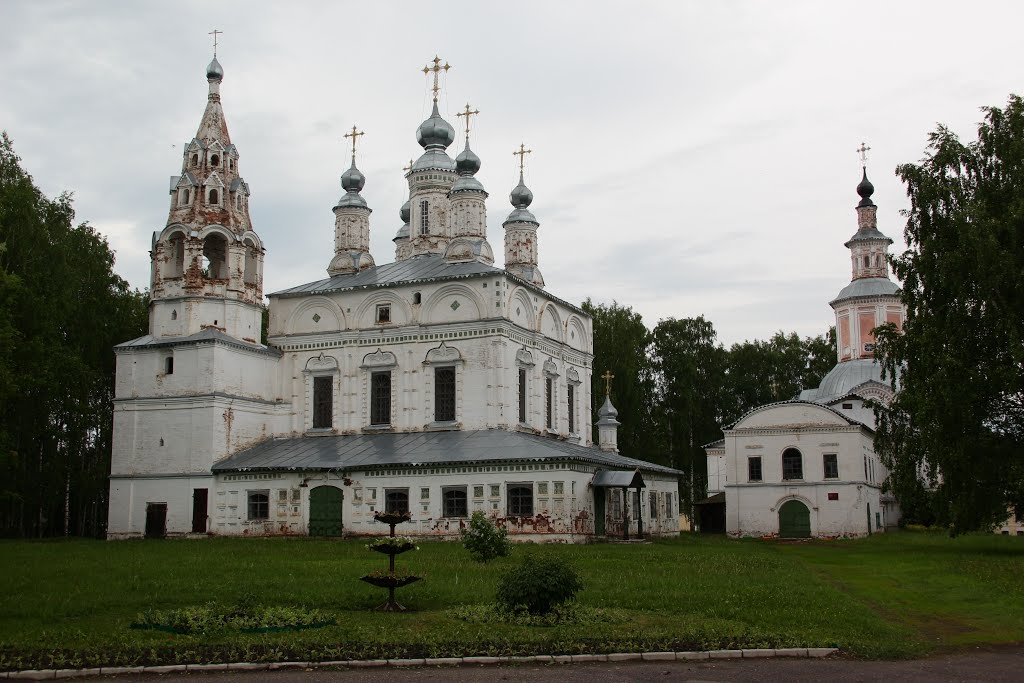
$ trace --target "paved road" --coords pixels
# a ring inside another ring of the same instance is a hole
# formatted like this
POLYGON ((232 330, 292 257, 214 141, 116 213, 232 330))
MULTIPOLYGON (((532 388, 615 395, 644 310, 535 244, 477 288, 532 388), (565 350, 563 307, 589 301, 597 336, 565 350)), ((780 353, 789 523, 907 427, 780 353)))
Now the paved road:
MULTIPOLYGON (((165 683, 199 683, 208 680, 229 683, 468 683, 477 681, 563 683, 611 683, 634 682, 708 683, 780 681, 827 681, 833 683, 888 681, 1018 683, 1024 680, 1024 644, 1018 646, 899 662, 873 661, 869 662, 838 658, 819 660, 790 659, 730 660, 696 662, 598 663, 593 664, 422 668, 399 669, 393 668, 367 669, 218 673, 135 677, 134 680, 165 683)), ((125 675, 111 679, 126 680, 125 675)))

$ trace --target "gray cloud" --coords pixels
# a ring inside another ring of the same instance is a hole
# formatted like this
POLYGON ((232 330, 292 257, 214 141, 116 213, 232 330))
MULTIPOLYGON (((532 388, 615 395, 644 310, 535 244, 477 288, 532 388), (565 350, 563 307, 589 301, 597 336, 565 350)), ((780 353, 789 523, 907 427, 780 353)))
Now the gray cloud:
POLYGON ((371 209, 372 251, 378 263, 392 261, 398 209, 407 196, 401 168, 420 151, 413 132, 430 107, 421 67, 437 52, 452 64, 441 103, 448 119, 468 100, 483 112, 474 123, 473 146, 484 162, 479 176, 489 193, 489 239, 500 255, 509 191, 518 177, 512 151, 522 141, 534 150, 526 172, 540 222, 540 264, 552 293, 570 300, 618 300, 639 310, 650 325, 665 317, 706 314, 726 343, 768 336, 779 328, 817 335, 832 321, 827 302, 849 278, 848 255, 842 244, 856 228, 853 209, 859 168, 853 149, 864 138, 874 149, 870 167, 882 230, 900 243, 906 199, 894 166, 921 158, 928 133, 939 120, 972 137, 981 104, 1001 104, 1020 83, 1017 34, 1024 8, 1013 2, 861 2, 844 7, 820 3, 703 3, 521 2, 510 5, 460 1, 426 12, 421 3, 121 2, 5 3, 0 28, 0 126, 8 131, 27 167, 47 193, 74 190, 78 215, 105 233, 118 253, 117 270, 138 288, 147 286, 149 236, 167 221, 167 178, 180 170, 182 145, 193 136, 205 103, 209 29, 221 28, 224 108, 252 195, 252 220, 267 244, 266 289, 272 291, 324 277, 332 246, 333 207, 348 157, 340 135, 354 123, 367 132, 358 153, 371 209))

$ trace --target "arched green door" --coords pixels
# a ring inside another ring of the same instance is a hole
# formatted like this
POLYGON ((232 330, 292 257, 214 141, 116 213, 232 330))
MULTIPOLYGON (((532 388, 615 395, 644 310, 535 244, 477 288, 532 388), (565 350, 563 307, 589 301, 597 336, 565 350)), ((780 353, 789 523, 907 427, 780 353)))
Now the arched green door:
POLYGON ((804 504, 796 500, 789 500, 779 508, 779 535, 783 538, 810 538, 810 511, 804 504))
POLYGON ((333 486, 320 486, 310 490, 309 517, 309 536, 342 536, 342 490, 333 486))

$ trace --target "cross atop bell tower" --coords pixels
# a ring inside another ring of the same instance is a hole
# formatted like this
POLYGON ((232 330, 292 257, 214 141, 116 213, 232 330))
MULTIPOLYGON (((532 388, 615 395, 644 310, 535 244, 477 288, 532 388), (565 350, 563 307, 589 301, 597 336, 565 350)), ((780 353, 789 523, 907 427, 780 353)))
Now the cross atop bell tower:
POLYGON ((432 88, 433 94, 433 100, 436 104, 438 100, 438 94, 440 90, 439 81, 439 76, 442 71, 446 73, 452 67, 446 62, 442 67, 440 64, 441 60, 437 55, 432 61, 433 66, 426 66, 422 69, 424 74, 428 74, 433 73, 433 84, 432 88))

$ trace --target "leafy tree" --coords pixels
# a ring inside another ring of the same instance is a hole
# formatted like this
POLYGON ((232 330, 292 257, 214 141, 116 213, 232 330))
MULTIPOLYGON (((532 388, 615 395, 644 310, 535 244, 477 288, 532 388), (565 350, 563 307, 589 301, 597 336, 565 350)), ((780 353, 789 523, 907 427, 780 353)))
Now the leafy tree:
POLYGON ((678 319, 670 318, 659 321, 653 332, 653 355, 658 376, 658 396, 669 439, 672 466, 686 472, 680 494, 687 505, 702 497, 706 487, 706 454, 702 448, 705 444, 720 437, 727 354, 717 339, 712 323, 700 316, 696 318, 678 319))
POLYGON ((731 423, 757 407, 768 403, 795 398, 803 390, 817 387, 824 376, 836 363, 834 327, 827 334, 800 339, 796 333, 777 332, 767 341, 756 340, 733 344, 728 353, 724 391, 725 396, 724 423, 731 423))
POLYGON ((891 259, 894 271, 903 282, 903 299, 908 311, 902 336, 891 324, 877 330, 877 353, 890 377, 899 376, 899 391, 888 410, 879 410, 876 446, 891 472, 889 484, 899 498, 918 498, 923 480, 931 490, 931 510, 953 534, 992 527, 1006 519, 1008 506, 1024 510, 1024 227, 1024 102, 1014 94, 1004 109, 986 107, 977 140, 964 144, 944 125, 930 135, 925 158, 918 164, 904 164, 896 168, 912 201, 905 230, 906 252, 891 259))
MULTIPOLYGON (((605 398, 605 382, 600 376, 609 370, 614 376, 611 389, 612 401, 618 411, 621 424, 617 438, 619 450, 624 455, 667 464, 665 442, 661 439, 655 399, 654 369, 650 355, 651 334, 644 324, 641 315, 630 308, 614 302, 610 305, 595 304, 588 298, 582 305, 583 310, 593 317, 594 341, 594 359, 591 392, 594 416, 605 398)), ((596 425, 593 438, 597 442, 596 425)))
POLYGON ((0 136, 0 286, 0 446, 0 535, 101 534, 105 520, 112 419, 114 344, 143 334, 147 322, 147 297, 131 290, 126 282, 112 272, 114 256, 104 238, 85 223, 75 226, 70 194, 47 199, 22 168, 7 134, 0 136))

